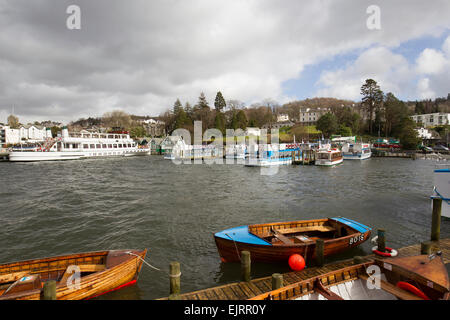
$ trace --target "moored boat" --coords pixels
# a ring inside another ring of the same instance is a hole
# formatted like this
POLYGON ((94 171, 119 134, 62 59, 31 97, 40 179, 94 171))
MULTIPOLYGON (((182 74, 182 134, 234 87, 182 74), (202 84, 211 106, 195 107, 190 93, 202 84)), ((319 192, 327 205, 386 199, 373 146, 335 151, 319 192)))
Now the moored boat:
POLYGON ((363 160, 368 159, 371 157, 371 153, 370 144, 366 143, 345 143, 342 147, 342 151, 343 159, 346 160, 363 160))
POLYGON ((33 148, 21 148, 13 149, 9 155, 9 161, 16 162, 50 161, 67 160, 76 160, 88 158, 121 157, 144 155, 150 155, 150 149, 146 146, 139 146, 130 138, 129 134, 122 131, 118 132, 104 133, 85 133, 69 132, 65 126, 61 131, 61 136, 56 138, 47 138, 43 145, 33 148))
POLYGON ((377 259, 340 269, 313 277, 257 296, 249 300, 398 300, 449 300, 449 292, 450 288, 448 274, 442 259, 439 254, 428 255, 377 259))
POLYGON ((291 144, 275 144, 259 145, 259 149, 257 158, 251 155, 247 158, 245 162, 245 166, 250 167, 265 167, 283 165, 288 165, 292 164, 294 160, 299 160, 301 155, 300 144, 296 143, 291 144))
POLYGON ((371 232, 371 228, 350 219, 339 217, 337 218, 331 218, 263 224, 257 224, 246 226, 242 226, 222 231, 214 234, 215 241, 218 249, 219 254, 223 262, 231 262, 240 261, 240 252, 244 250, 250 251, 252 261, 271 262, 287 261, 292 254, 300 254, 306 260, 315 258, 316 239, 320 239, 324 240, 324 256, 332 255, 347 250, 360 244, 367 240, 370 236, 371 232))
POLYGON ((92 298, 136 283, 147 249, 143 250, 115 250, 91 252, 9 263, 0 265, 0 300, 41 300, 44 282, 51 280, 56 280, 56 299, 61 300, 75 300, 92 298), (73 281, 74 271, 79 272, 79 282, 73 281))
POLYGON ((445 217, 450 218, 450 165, 439 165, 434 171, 434 185, 432 197, 433 198, 437 197, 442 199, 441 215, 445 217))
POLYGON ((339 149, 335 148, 327 150, 321 150, 316 153, 315 165, 322 166, 333 166, 339 164, 343 162, 343 158, 342 153, 339 149))

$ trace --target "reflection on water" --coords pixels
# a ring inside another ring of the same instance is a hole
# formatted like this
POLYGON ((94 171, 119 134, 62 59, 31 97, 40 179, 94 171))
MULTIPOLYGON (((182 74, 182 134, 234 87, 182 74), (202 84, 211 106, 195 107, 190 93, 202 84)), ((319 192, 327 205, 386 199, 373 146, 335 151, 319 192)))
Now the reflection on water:
MULTIPOLYGON (((131 287, 105 295, 103 299, 153 299, 168 295, 168 266, 171 261, 180 261, 182 270, 182 291, 187 292, 238 280, 240 276, 240 264, 224 264, 220 262, 213 238, 213 233, 231 227, 248 224, 342 216, 357 220, 374 228, 386 228, 387 244, 393 248, 414 244, 430 238, 431 210, 429 197, 432 191, 434 162, 423 160, 373 158, 365 161, 345 161, 342 165, 332 168, 309 166, 283 166, 275 176, 260 175, 260 170, 239 165, 176 165, 157 156, 122 159, 89 160, 46 163, 0 163, 0 221, 2 227, 0 261, 5 262, 70 253, 108 249, 149 248, 147 261, 163 270, 159 272, 144 266, 137 286, 131 287)), ((268 265, 253 263, 252 277, 268 276, 272 273, 289 271, 287 264, 268 265)), ((326 260, 331 261, 370 253, 371 243, 367 242, 358 248, 326 260)), ((441 225, 441 237, 450 237, 450 220, 444 219, 441 225)))

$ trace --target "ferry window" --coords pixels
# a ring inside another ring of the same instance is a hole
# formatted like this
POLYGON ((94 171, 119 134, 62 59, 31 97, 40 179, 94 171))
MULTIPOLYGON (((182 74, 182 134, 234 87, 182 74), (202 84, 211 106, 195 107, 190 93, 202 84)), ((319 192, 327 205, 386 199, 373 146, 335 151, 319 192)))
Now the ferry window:
POLYGON ((112 144, 110 144, 109 143, 108 148, 112 148, 112 144))
POLYGON ((100 143, 99 145, 98 143, 96 146, 97 149, 100 149, 101 147, 100 143))
POLYGON ((108 135, 108 138, 111 139, 113 138, 113 135, 108 135))
POLYGON ((73 149, 77 149, 78 148, 78 144, 73 144, 72 147, 73 149))
POLYGON ((114 148, 117 148, 117 144, 114 144, 114 148))
POLYGON ((83 144, 83 148, 86 149, 90 148, 89 147, 88 144, 83 144))
POLYGON ((70 144, 66 143, 64 144, 64 148, 69 149, 70 148, 70 144))
POLYGON ((103 143, 102 148, 107 148, 107 146, 108 145, 104 144, 103 143))
POLYGON ((95 149, 95 144, 90 144, 90 148, 93 149, 95 149))
POLYGON ((118 147, 121 148, 122 148, 122 144, 119 144, 118 147))
POLYGON ((128 147, 131 147, 131 144, 128 144, 128 147))

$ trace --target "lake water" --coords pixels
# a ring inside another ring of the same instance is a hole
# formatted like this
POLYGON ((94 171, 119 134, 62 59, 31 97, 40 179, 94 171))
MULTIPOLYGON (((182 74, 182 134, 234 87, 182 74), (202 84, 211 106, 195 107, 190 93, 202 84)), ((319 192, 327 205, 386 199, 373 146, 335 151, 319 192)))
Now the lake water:
MULTIPOLYGON (((34 163, 0 163, 0 263, 95 250, 148 248, 147 261, 163 271, 157 271, 144 266, 137 285, 105 295, 100 299, 153 299, 168 296, 169 290, 168 268, 171 261, 180 261, 182 271, 181 292, 187 292, 240 280, 240 265, 236 263, 227 264, 221 263, 213 238, 213 233, 232 227, 248 224, 342 216, 354 219, 375 229, 385 228, 387 245, 394 248, 415 244, 430 238, 431 208, 430 196, 433 186, 433 170, 436 163, 429 160, 374 158, 364 161, 346 161, 338 167, 330 168, 311 166, 281 166, 277 175, 267 176, 260 174, 260 169, 234 165, 177 165, 159 156, 34 163)), ((287 264, 261 264, 253 263, 252 277, 267 276, 275 272, 289 272, 287 264)), ((331 261, 370 253, 371 245, 369 240, 361 246, 338 256, 326 260, 331 261)), ((450 219, 443 218, 441 225, 441 237, 450 237, 450 219)))

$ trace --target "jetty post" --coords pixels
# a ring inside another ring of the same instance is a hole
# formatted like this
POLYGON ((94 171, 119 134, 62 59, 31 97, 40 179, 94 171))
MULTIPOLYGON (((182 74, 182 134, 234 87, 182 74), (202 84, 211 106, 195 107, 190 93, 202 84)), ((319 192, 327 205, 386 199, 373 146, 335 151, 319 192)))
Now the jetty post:
POLYGON ((384 252, 386 251, 385 246, 385 230, 383 229, 378 229, 377 232, 378 232, 377 235, 378 236, 377 241, 377 246, 379 251, 384 252))
POLYGON ((431 241, 439 241, 440 235, 441 212, 442 208, 442 199, 438 197, 434 197, 436 198, 433 198, 432 219, 431 234, 431 241))
POLYGON ((56 282, 55 280, 45 281, 43 288, 43 300, 57 300, 56 295, 56 282))
POLYGON ((283 287, 283 275, 279 273, 276 273, 272 274, 272 290, 275 290, 280 288, 283 287))
POLYGON ((178 262, 171 262, 170 265, 169 278, 170 276, 170 291, 169 300, 179 300, 180 298, 181 278, 180 263, 178 262))
POLYGON ((424 255, 430 255, 431 253, 432 242, 430 241, 425 241, 427 242, 422 242, 421 245, 421 254, 424 255))
POLYGON ((324 240, 322 239, 317 239, 316 242, 316 261, 318 265, 319 266, 323 266, 324 262, 324 240))
POLYGON ((251 259, 250 252, 248 251, 242 251, 241 254, 241 270, 242 280, 246 282, 249 282, 251 278, 251 259))

